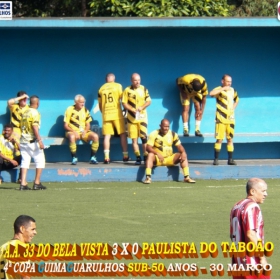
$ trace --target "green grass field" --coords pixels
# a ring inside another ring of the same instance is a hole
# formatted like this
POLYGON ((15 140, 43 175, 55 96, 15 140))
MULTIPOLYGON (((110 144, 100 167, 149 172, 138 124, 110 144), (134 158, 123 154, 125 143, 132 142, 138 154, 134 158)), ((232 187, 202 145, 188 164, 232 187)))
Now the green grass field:
MULTIPOLYGON (((0 227, 1 232, 0 243, 3 244, 13 236, 13 222, 18 215, 23 214, 33 216, 36 220, 38 235, 33 239, 33 243, 62 243, 103 242, 108 244, 127 242, 132 244, 136 242, 141 246, 143 242, 190 242, 194 242, 199 252, 200 242, 217 242, 219 254, 217 258, 203 258, 175 259, 171 260, 163 259, 155 260, 164 263, 166 267, 172 262, 195 263, 199 266, 206 266, 208 274, 192 278, 214 278, 209 273, 209 267, 211 263, 222 263, 226 270, 227 264, 231 262, 230 258, 224 258, 220 246, 221 242, 226 241, 230 242, 229 235, 229 213, 234 203, 245 197, 245 188, 246 180, 225 180, 221 181, 209 180, 202 180, 193 185, 177 182, 153 182, 150 186, 137 182, 123 183, 119 182, 105 183, 47 183, 48 190, 21 192, 15 189, 20 186, 12 183, 0 185, 0 206, 1 210, 0 227)), ((265 203, 261 206, 265 223, 265 242, 272 241, 276 249, 268 260, 273 267, 272 278, 280 278, 280 269, 278 265, 280 257, 279 215, 280 209, 280 180, 267 180, 268 186, 268 196, 265 203)), ((226 274, 222 277, 218 276, 215 278, 231 278, 226 274)), ((153 260, 142 260, 141 262, 156 262, 153 260)), ((135 257, 133 262, 139 262, 135 257)))

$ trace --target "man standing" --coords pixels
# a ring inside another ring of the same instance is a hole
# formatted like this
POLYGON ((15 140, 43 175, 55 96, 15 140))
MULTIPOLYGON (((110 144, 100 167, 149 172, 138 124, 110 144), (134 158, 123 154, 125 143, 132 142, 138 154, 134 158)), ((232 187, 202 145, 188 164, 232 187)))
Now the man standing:
POLYGON ((145 162, 147 155, 146 149, 147 137, 147 129, 148 121, 146 109, 151 103, 151 99, 148 90, 144 86, 140 84, 141 80, 140 75, 134 72, 131 77, 131 81, 132 85, 126 88, 123 93, 122 102, 124 107, 127 111, 128 133, 128 137, 132 139, 132 144, 134 152, 136 156, 136 160, 135 164, 140 165, 142 160, 138 144, 138 137, 141 137, 143 154, 145 162))
POLYGON ((190 100, 192 100, 194 104, 195 112, 195 136, 201 137, 203 136, 200 131, 200 126, 203 115, 206 102, 206 97, 208 93, 207 84, 205 79, 201 75, 193 74, 188 74, 182 77, 176 79, 176 83, 179 89, 181 102, 183 108, 182 115, 184 134, 184 136, 189 136, 189 131, 188 124, 189 118, 190 100))
POLYGON ((33 95, 30 99, 30 105, 29 109, 24 112, 21 121, 21 131, 20 148, 22 157, 21 168, 21 174, 22 172, 20 190, 30 190, 27 184, 26 178, 30 163, 33 157, 36 169, 36 173, 33 188, 33 190, 43 190, 47 188, 42 185, 40 180, 43 168, 45 168, 45 164, 44 145, 40 136, 39 131, 41 123, 41 118, 40 114, 37 110, 39 106, 39 96, 33 95))
MULTIPOLYGON (((261 211, 259 204, 262 204, 267 196, 267 185, 265 181, 261 179, 257 178, 252 178, 247 182, 246 189, 247 197, 244 199, 236 203, 232 209, 230 215, 230 237, 232 241, 236 243, 236 245, 240 242, 245 242, 246 244, 250 242, 254 243, 257 246, 260 241, 264 247, 264 224, 261 211)), ((267 261, 265 256, 253 256, 251 257, 246 254, 246 257, 241 257, 233 256, 232 260, 232 264, 243 265, 245 268, 247 264, 255 266, 257 264, 266 265, 267 261)), ((259 277, 245 276, 241 279, 258 279, 271 278, 263 275, 259 277)))
POLYGON ((7 103, 10 110, 11 115, 11 119, 10 121, 14 128, 13 132, 14 134, 18 139, 19 140, 21 135, 20 122, 23 114, 25 110, 26 110, 30 107, 27 104, 27 99, 30 97, 24 91, 20 91, 17 93, 17 97, 9 99, 7 103))
POLYGON ((228 165, 236 165, 236 163, 233 159, 233 153, 234 149, 233 142, 235 123, 234 111, 239 101, 238 95, 235 89, 231 87, 232 81, 232 77, 226 74, 221 79, 222 86, 217 87, 210 92, 210 96, 215 97, 216 99, 216 119, 215 134, 216 142, 214 146, 214 160, 213 165, 219 165, 218 159, 224 137, 226 134, 227 141, 228 161, 228 165))
POLYGON ((69 141, 69 147, 72 157, 72 165, 77 165, 78 159, 76 155, 77 149, 76 141, 80 139, 87 143, 92 141, 91 147, 90 164, 99 164, 95 156, 99 146, 99 139, 98 135, 94 132, 90 130, 90 123, 92 120, 89 110, 85 108, 85 104, 86 100, 81 94, 76 95, 74 100, 75 104, 68 107, 65 113, 64 120, 64 128, 66 131, 66 136, 69 141))
MULTIPOLYGON (((5 124, 3 132, 0 136, 0 174, 2 170, 7 170, 12 169, 20 165, 21 161, 20 149, 20 145, 17 138, 13 136, 13 125, 11 124, 5 124)), ((0 179, 0 183, 1 185, 1 181, 0 179)))
POLYGON ((9 249, 10 244, 11 245, 15 247, 19 246, 26 247, 26 244, 31 242, 33 238, 37 233, 36 228, 36 224, 35 219, 29 216, 25 215, 21 215, 15 220, 14 225, 14 235, 12 239, 4 244, 0 247, 0 279, 20 279, 22 278, 29 279, 30 277, 23 276, 19 274, 13 275, 7 274, 4 269, 5 266, 8 267, 7 263, 12 262, 5 258, 5 257, 7 249, 8 251, 9 249))
POLYGON ((128 156, 127 139, 125 128, 125 124, 121 106, 122 90, 122 85, 118 83, 115 83, 115 76, 112 72, 106 75, 106 83, 99 89, 98 96, 99 108, 102 114, 103 121, 103 125, 102 132, 104 136, 104 164, 110 164, 110 141, 111 135, 115 135, 115 133, 120 136, 123 153, 123 161, 128 162, 129 158, 128 156))
POLYGON ((173 166, 179 163, 183 170, 184 178, 184 182, 189 183, 195 183, 195 181, 189 177, 189 170, 187 156, 184 147, 183 147, 177 134, 169 129, 171 125, 167 119, 163 119, 160 125, 160 129, 153 131, 149 136, 147 144, 148 157, 146 163, 146 178, 144 182, 146 184, 151 184, 151 171, 154 166, 173 166), (177 147, 179 153, 173 153, 173 145, 177 147))

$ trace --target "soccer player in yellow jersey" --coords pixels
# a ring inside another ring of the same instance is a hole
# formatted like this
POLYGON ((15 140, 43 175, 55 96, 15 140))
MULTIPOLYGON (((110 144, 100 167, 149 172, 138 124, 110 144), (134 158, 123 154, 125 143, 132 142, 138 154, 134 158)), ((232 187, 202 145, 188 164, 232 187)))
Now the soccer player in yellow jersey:
POLYGON ((42 171, 45 167, 44 145, 41 137, 39 131, 41 123, 41 116, 37 109, 38 109, 40 102, 39 97, 35 95, 30 97, 30 104, 29 109, 24 112, 22 116, 20 127, 21 127, 21 131, 20 148, 22 157, 21 166, 21 181, 20 190, 30 190, 27 184, 26 178, 27 174, 27 170, 29 169, 31 158, 33 158, 35 163, 36 171, 33 188, 33 190, 44 190, 47 188, 42 185, 40 180, 42 171))
POLYGON ((200 131, 200 126, 203 115, 206 102, 206 98, 208 91, 206 80, 201 75, 195 74, 188 74, 182 77, 176 79, 176 83, 180 92, 180 97, 183 110, 182 113, 183 126, 184 132, 184 136, 189 136, 189 130, 188 126, 189 118, 190 100, 192 100, 194 104, 195 112, 195 136, 201 137, 203 136, 200 131))
POLYGON ((140 137, 142 144, 143 153, 145 162, 148 153, 146 152, 147 134, 147 127, 148 121, 146 109, 151 103, 151 99, 148 90, 144 86, 140 84, 141 80, 140 75, 134 72, 131 77, 131 81, 132 85, 126 88, 123 93, 122 102, 124 107, 127 111, 128 135, 128 137, 132 139, 132 144, 134 152, 136 156, 136 160, 135 164, 140 165, 142 160, 138 144, 138 138, 140 137))
POLYGON ((219 165, 218 159, 224 137, 226 134, 227 141, 228 161, 228 165, 236 165, 236 162, 232 159, 234 149, 233 142, 235 124, 235 120, 234 111, 239 102, 239 98, 237 93, 235 89, 231 87, 232 83, 232 76, 225 74, 222 78, 221 82, 223 86, 216 87, 210 92, 210 96, 216 98, 216 119, 215 134, 216 142, 214 148, 214 160, 213 165, 219 165))
POLYGON ((195 181, 189 177, 189 170, 187 156, 186 152, 177 134, 169 129, 171 125, 167 119, 163 119, 160 125, 160 129, 153 131, 150 135, 147 143, 147 147, 148 155, 146 163, 146 178, 144 182, 146 184, 151 184, 151 171, 154 166, 172 166, 180 163, 180 165, 183 170, 184 178, 184 182, 189 183, 195 183, 195 181), (178 149, 178 153, 173 153, 173 145, 178 149))
POLYGON ((26 244, 31 242, 33 238, 37 233, 36 228, 36 223, 35 219, 29 216, 25 215, 21 215, 15 220, 14 225, 14 235, 12 239, 4 244, 0 247, 0 279, 30 279, 30 277, 17 274, 14 275, 6 273, 6 269, 11 261, 6 258, 6 255, 12 250, 9 250, 10 245, 14 246, 15 247, 19 246, 26 247, 26 244))
MULTIPOLYGON (((0 135, 0 172, 2 171, 1 170, 5 170, 12 169, 20 165, 21 161, 20 149, 20 145, 17 138, 13 136, 13 125, 11 124, 6 124, 3 131, 2 135, 0 135)), ((0 185, 1 183, 1 178, 0 180, 0 185)))
POLYGON ((87 143, 92 141, 91 148, 91 153, 90 164, 99 164, 95 156, 99 146, 99 136, 94 132, 90 130, 90 122, 92 121, 92 117, 90 115, 89 110, 85 108, 85 104, 86 100, 81 94, 76 95, 74 100, 75 104, 68 107, 65 113, 64 118, 64 128, 66 131, 66 136, 69 140, 69 146, 72 157, 72 165, 77 165, 78 159, 76 155, 77 149, 76 141, 80 139, 87 143))
POLYGON ((13 129, 14 136, 18 138, 19 141, 21 134, 20 123, 22 116, 22 115, 26 109, 30 108, 29 107, 27 104, 27 99, 30 97, 24 91, 20 91, 17 93, 17 97, 9 99, 7 103, 10 111, 11 117, 11 124, 13 124, 14 130, 13 129))
POLYGON ((110 141, 111 135, 115 135, 115 133, 120 136, 121 144, 123 152, 123 161, 126 162, 129 160, 128 153, 127 142, 127 138, 125 128, 125 124, 121 106, 122 90, 122 85, 115 82, 115 76, 112 72, 106 75, 106 83, 99 89, 98 96, 99 107, 102 114, 103 123, 102 132, 104 136, 104 164, 110 164, 110 159, 109 155, 110 151, 110 141))

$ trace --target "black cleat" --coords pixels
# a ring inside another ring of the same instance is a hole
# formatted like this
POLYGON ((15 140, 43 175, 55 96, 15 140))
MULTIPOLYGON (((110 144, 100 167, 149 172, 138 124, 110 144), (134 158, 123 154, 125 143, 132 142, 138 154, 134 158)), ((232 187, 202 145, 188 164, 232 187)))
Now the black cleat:
POLYGON ((228 161, 228 165, 237 165, 237 164, 233 159, 229 159, 228 161))
POLYGON ((188 137, 189 137, 189 133, 188 130, 184 130, 183 135, 183 136, 188 137))
POLYGON ((44 186, 40 183, 38 184, 37 184, 34 183, 33 188, 33 190, 44 190, 48 188, 44 186))
POLYGON ((214 159, 213 164, 214 165, 219 165, 219 160, 218 159, 214 159))
POLYGON ((142 160, 140 156, 138 156, 136 160, 135 165, 141 165, 141 162, 142 160))
POLYGON ((127 156, 124 156, 123 158, 123 162, 127 162, 131 159, 127 156))
POLYGON ((20 191, 31 190, 28 186, 29 185, 20 185, 19 191, 20 189, 20 191))
POLYGON ((203 137, 202 132, 201 134, 200 130, 196 130, 195 132, 195 136, 199 137, 203 137))

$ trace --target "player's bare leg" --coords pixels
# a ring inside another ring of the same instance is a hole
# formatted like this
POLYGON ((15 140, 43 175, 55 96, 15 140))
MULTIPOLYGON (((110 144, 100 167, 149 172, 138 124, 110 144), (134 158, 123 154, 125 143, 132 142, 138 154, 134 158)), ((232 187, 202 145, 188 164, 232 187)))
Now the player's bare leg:
POLYGON ((128 162, 129 158, 128 154, 128 150, 127 135, 125 131, 124 133, 120 134, 121 148, 122 146, 123 156, 123 162, 128 162))
POLYGON ((150 184, 152 180, 151 179, 151 171, 153 167, 153 166, 155 163, 155 154, 151 153, 148 153, 148 155, 146 161, 146 168, 145 172, 146 176, 145 180, 142 182, 145 184, 150 184))
POLYGON ((104 135, 103 148, 104 146, 104 164, 109 164, 110 162, 110 143, 111 135, 104 135))
POLYGON ((135 165, 140 165, 142 160, 140 154, 138 142, 138 138, 133 138, 132 141, 132 145, 134 153, 136 157, 136 160, 135 165))
POLYGON ((20 190, 30 190, 30 188, 28 188, 26 178, 27 174, 27 170, 29 169, 26 168, 21 168, 21 181, 20 190))
POLYGON ((188 124, 189 118, 189 113, 190 105, 182 105, 182 118, 183 124, 184 136, 189 136, 188 124))
POLYGON ((174 166, 175 165, 179 163, 180 163, 180 167, 182 168, 184 176, 184 182, 189 183, 195 183, 196 181, 190 178, 189 171, 188 161, 187 158, 184 160, 181 159, 181 155, 180 153, 176 153, 173 159, 174 166))
POLYGON ((200 103, 199 102, 195 102, 194 104, 195 112, 195 136, 201 137, 203 136, 200 131, 200 126, 202 118, 202 112, 200 107, 200 103))

